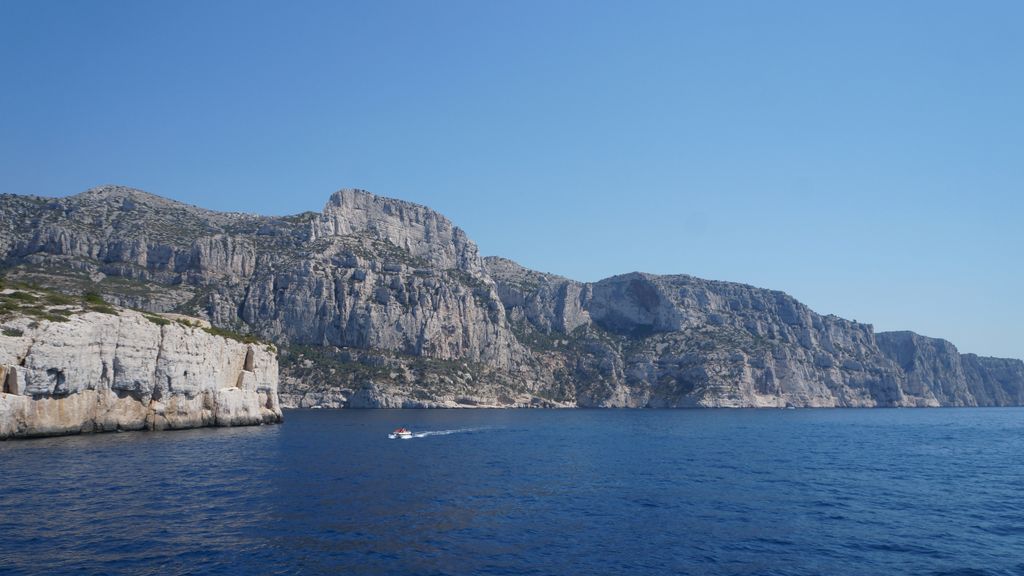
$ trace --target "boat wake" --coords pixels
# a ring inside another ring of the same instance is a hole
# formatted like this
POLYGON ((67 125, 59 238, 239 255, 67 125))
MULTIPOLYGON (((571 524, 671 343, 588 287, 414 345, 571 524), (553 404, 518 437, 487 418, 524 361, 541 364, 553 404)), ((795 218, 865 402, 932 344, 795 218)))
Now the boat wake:
MULTIPOLYGON (((436 436, 443 436, 462 433, 469 433, 486 430, 486 427, 480 427, 476 428, 466 428, 443 430, 424 431, 420 432, 414 432, 406 436, 402 436, 403 439, 422 438, 436 436)), ((396 438, 396 434, 389 434, 389 438, 396 438)))
POLYGON ((483 430, 486 428, 463 428, 461 429, 442 430, 432 431, 428 431, 413 433, 413 437, 420 438, 434 436, 441 436, 462 433, 469 433, 483 430))

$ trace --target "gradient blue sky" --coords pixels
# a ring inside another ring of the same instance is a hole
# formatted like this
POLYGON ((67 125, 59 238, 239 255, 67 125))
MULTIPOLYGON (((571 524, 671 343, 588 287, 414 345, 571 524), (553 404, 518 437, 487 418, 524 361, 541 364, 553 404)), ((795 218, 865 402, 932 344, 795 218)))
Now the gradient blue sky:
POLYGON ((1017 1, 671 2, 467 1, 263 2, 0 0, 0 192, 62 196, 104 183, 120 183, 209 208, 278 214, 320 209, 331 191, 351 186, 428 205, 448 215, 477 241, 483 254, 507 256, 533 268, 588 281, 633 270, 699 275, 787 291, 819 311, 870 322, 879 330, 908 329, 949 339, 967 352, 1024 358, 1024 308, 1021 304, 1024 195, 1024 5, 1017 1))

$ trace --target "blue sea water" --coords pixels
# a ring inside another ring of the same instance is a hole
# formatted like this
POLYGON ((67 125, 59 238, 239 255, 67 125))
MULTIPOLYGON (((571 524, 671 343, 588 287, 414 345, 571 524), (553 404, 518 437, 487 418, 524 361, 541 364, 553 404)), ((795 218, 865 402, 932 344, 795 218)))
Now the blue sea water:
POLYGON ((95 435, 0 443, 0 572, 7 574, 670 574, 749 575, 847 574, 1024 575, 1024 409, 822 410, 288 411, 283 426, 95 435), (411 440, 389 440, 386 433, 401 424, 420 434, 411 440))

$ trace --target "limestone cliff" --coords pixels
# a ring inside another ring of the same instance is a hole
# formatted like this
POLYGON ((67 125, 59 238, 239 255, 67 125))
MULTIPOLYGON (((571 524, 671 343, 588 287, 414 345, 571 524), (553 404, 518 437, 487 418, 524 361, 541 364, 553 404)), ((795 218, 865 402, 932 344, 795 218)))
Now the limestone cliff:
POLYGON ((948 342, 911 333, 875 333, 870 325, 817 314, 787 294, 734 283, 710 281, 688 276, 663 276, 635 273, 613 277, 594 283, 582 283, 529 270, 505 259, 488 257, 485 262, 495 281, 514 330, 556 373, 558 399, 589 406, 641 406, 664 407, 699 406, 763 407, 800 406, 979 406, 1020 405, 1024 396, 1024 362, 962 355, 948 342))
POLYGON ((278 365, 274 348, 265 344, 248 344, 210 333, 200 325, 107 306, 82 306, 68 299, 31 291, 0 289, 0 438, 58 435, 100 431, 251 425, 278 422, 282 418, 277 398, 278 365))
POLYGON ((342 190, 330 196, 322 211, 279 217, 213 212, 122 187, 106 186, 65 198, 0 196, 0 270, 10 280, 40 284, 73 294, 96 290, 115 303, 155 312, 177 312, 202 317, 216 326, 273 341, 281 350, 282 404, 290 406, 363 407, 549 406, 929 406, 1018 405, 1024 401, 1024 366, 1019 361, 962 356, 950 343, 916 335, 876 334, 872 326, 816 313, 783 292, 690 277, 632 273, 588 284, 534 271, 502 258, 481 259, 474 243, 445 217, 426 207, 357 190, 342 190))
POLYGON ((1024 406, 1024 388, 1021 384, 1024 380, 1024 361, 1013 359, 982 357, 972 354, 962 354, 960 358, 968 385, 977 404, 981 406, 1024 406))
POLYGON ((0 226, 5 226, 0 244, 0 260, 10 278, 44 284, 71 292, 99 289, 111 302, 157 312, 175 310, 207 318, 215 325, 253 333, 282 344, 368 348, 442 359, 462 359, 507 368, 526 353, 509 331, 495 287, 484 271, 475 245, 444 217, 424 207, 355 190, 341 190, 330 197, 323 211, 279 218, 207 211, 128 188, 107 186, 59 200, 7 195, 0 197, 0 226))

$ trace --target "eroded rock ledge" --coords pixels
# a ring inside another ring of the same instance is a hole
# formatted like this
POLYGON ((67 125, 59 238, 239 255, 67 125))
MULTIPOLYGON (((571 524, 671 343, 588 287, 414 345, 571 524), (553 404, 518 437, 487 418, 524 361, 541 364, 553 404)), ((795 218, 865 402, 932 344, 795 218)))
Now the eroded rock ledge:
POLYGON ((282 419, 278 399, 278 365, 275 348, 265 344, 249 344, 209 333, 202 326, 123 309, 106 312, 87 311, 52 320, 22 316, 0 321, 0 439, 123 430, 153 430, 276 423, 282 419))

